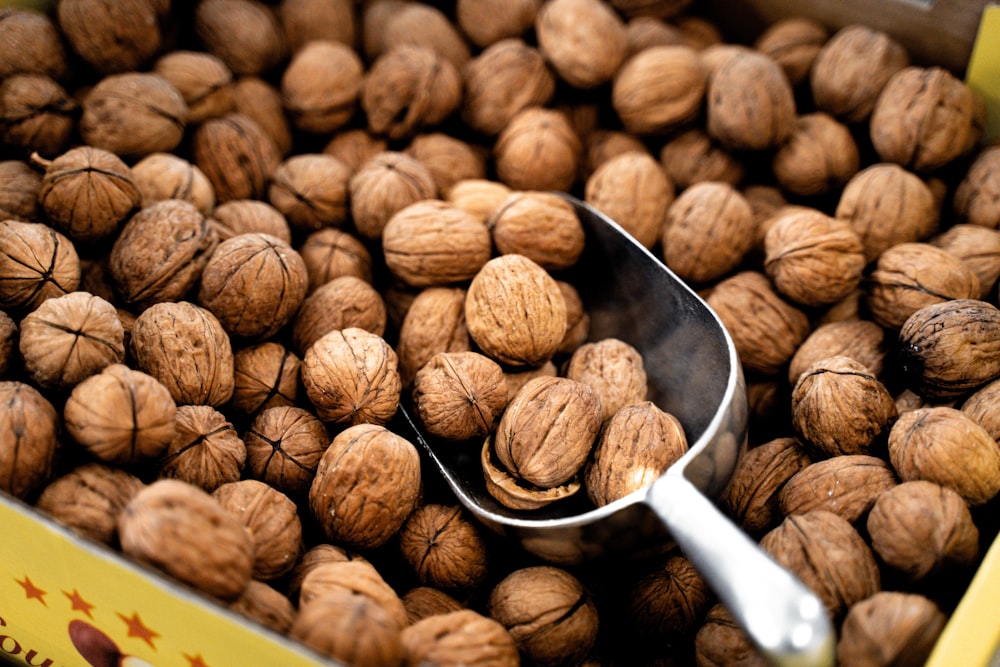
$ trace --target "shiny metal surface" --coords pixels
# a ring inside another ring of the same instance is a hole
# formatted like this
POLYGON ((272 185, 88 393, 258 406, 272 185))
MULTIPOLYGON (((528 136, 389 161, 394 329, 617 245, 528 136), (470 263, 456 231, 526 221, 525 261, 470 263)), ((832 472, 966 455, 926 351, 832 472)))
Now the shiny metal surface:
POLYGON ((583 493, 532 512, 510 510, 487 493, 479 458, 481 443, 463 446, 425 436, 405 399, 400 412, 459 500, 483 523, 519 542, 528 551, 552 563, 570 565, 612 554, 634 554, 676 543, 762 650, 778 665, 830 665, 833 660, 833 633, 819 599, 766 555, 710 502, 726 487, 745 445, 748 419, 745 383, 733 343, 717 316, 700 297, 610 219, 573 197, 565 196, 575 207, 588 235, 587 249, 576 266, 562 277, 576 286, 591 317, 590 340, 617 337, 631 344, 642 354, 649 382, 649 399, 681 421, 690 445, 689 451, 651 486, 603 507, 593 507, 583 493))

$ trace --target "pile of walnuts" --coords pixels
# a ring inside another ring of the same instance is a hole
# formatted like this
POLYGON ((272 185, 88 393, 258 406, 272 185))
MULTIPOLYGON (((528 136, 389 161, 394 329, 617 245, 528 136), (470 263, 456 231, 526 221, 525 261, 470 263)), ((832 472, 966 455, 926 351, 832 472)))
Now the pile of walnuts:
POLYGON ((172 577, 253 620, 348 665, 765 664, 683 554, 674 549, 628 562, 563 565, 539 562, 473 520, 392 424, 401 399, 410 396, 426 431, 481 450, 486 484, 502 502, 526 509, 583 489, 599 505, 645 484, 686 448, 683 431, 645 398, 643 362, 619 341, 590 341, 584 299, 559 273, 576 263, 587 240, 570 208, 550 191, 569 191, 605 212, 702 294, 731 332, 747 379, 751 417, 748 449, 720 503, 733 520, 818 594, 835 625, 841 664, 906 665, 923 663, 996 532, 1000 489, 1000 147, 982 144, 983 101, 952 72, 912 59, 893 36, 858 24, 835 30, 798 16, 773 23, 750 44, 730 41, 693 0, 364 0, 59 0, 48 13, 0 8, 0 405, 0 489, 84 535, 172 577))

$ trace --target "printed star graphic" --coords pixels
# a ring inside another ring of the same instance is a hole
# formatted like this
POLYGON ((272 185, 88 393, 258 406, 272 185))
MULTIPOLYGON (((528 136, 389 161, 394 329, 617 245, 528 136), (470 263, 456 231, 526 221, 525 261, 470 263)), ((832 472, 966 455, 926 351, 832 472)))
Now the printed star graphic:
POLYGON ((207 662, 206 664, 200 655, 195 656, 191 656, 187 654, 182 654, 185 659, 189 662, 189 667, 208 667, 207 662))
POLYGON ((81 611, 89 618, 93 618, 91 611, 95 606, 82 598, 77 589, 74 589, 72 594, 65 591, 62 591, 65 596, 70 600, 72 611, 81 611))
POLYGON ((142 621, 137 613, 133 612, 131 618, 127 617, 120 613, 116 614, 125 622, 128 628, 127 636, 131 638, 138 638, 146 642, 149 646, 155 650, 154 639, 160 637, 160 635, 145 625, 142 621))
POLYGON ((48 593, 34 585, 34 584, 26 574, 23 580, 15 580, 25 591, 26 599, 36 599, 45 606, 48 606, 43 597, 48 593))

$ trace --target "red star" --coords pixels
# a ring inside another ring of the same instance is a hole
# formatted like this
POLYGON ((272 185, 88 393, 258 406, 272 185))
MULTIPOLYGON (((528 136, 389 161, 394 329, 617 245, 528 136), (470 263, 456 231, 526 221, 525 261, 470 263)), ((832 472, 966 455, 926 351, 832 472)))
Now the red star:
POLYGON ((65 596, 71 601, 71 611, 81 611, 89 618, 93 618, 91 611, 94 607, 94 605, 84 600, 77 590, 75 588, 72 594, 62 591, 65 596))
POLYGON ((192 656, 182 653, 183 657, 189 662, 189 667, 208 667, 207 663, 205 663, 200 654, 196 656, 192 656))
POLYGON ((23 580, 15 580, 25 591, 26 599, 36 599, 45 606, 48 606, 43 597, 47 594, 47 592, 35 586, 28 576, 26 574, 23 580))
POLYGON ((145 625, 141 620, 138 614, 134 612, 130 619, 120 613, 116 614, 125 622, 128 628, 127 636, 131 638, 138 638, 146 642, 149 646, 155 650, 154 639, 160 637, 160 635, 145 625))

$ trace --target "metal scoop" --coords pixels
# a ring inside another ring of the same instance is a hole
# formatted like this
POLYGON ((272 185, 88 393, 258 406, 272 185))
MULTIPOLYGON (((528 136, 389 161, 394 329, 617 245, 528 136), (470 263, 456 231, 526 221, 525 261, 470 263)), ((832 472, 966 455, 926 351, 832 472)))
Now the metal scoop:
POLYGON ((411 407, 404 399, 400 412, 461 503, 482 522, 502 534, 517 539, 526 550, 549 562, 570 565, 614 553, 636 554, 676 543, 759 648, 776 666, 833 665, 834 634, 822 603, 811 591, 769 557, 748 536, 728 520, 708 498, 718 496, 729 482, 746 442, 748 411, 745 383, 732 340, 719 319, 706 303, 652 254, 606 216, 571 196, 563 195, 575 208, 587 234, 586 250, 571 272, 563 276, 576 286, 591 318, 590 340, 617 337, 634 346, 642 354, 649 384, 649 399, 682 422, 690 450, 651 485, 603 507, 594 507, 582 493, 531 512, 511 510, 500 504, 486 490, 479 449, 437 439, 423 433, 411 407))

